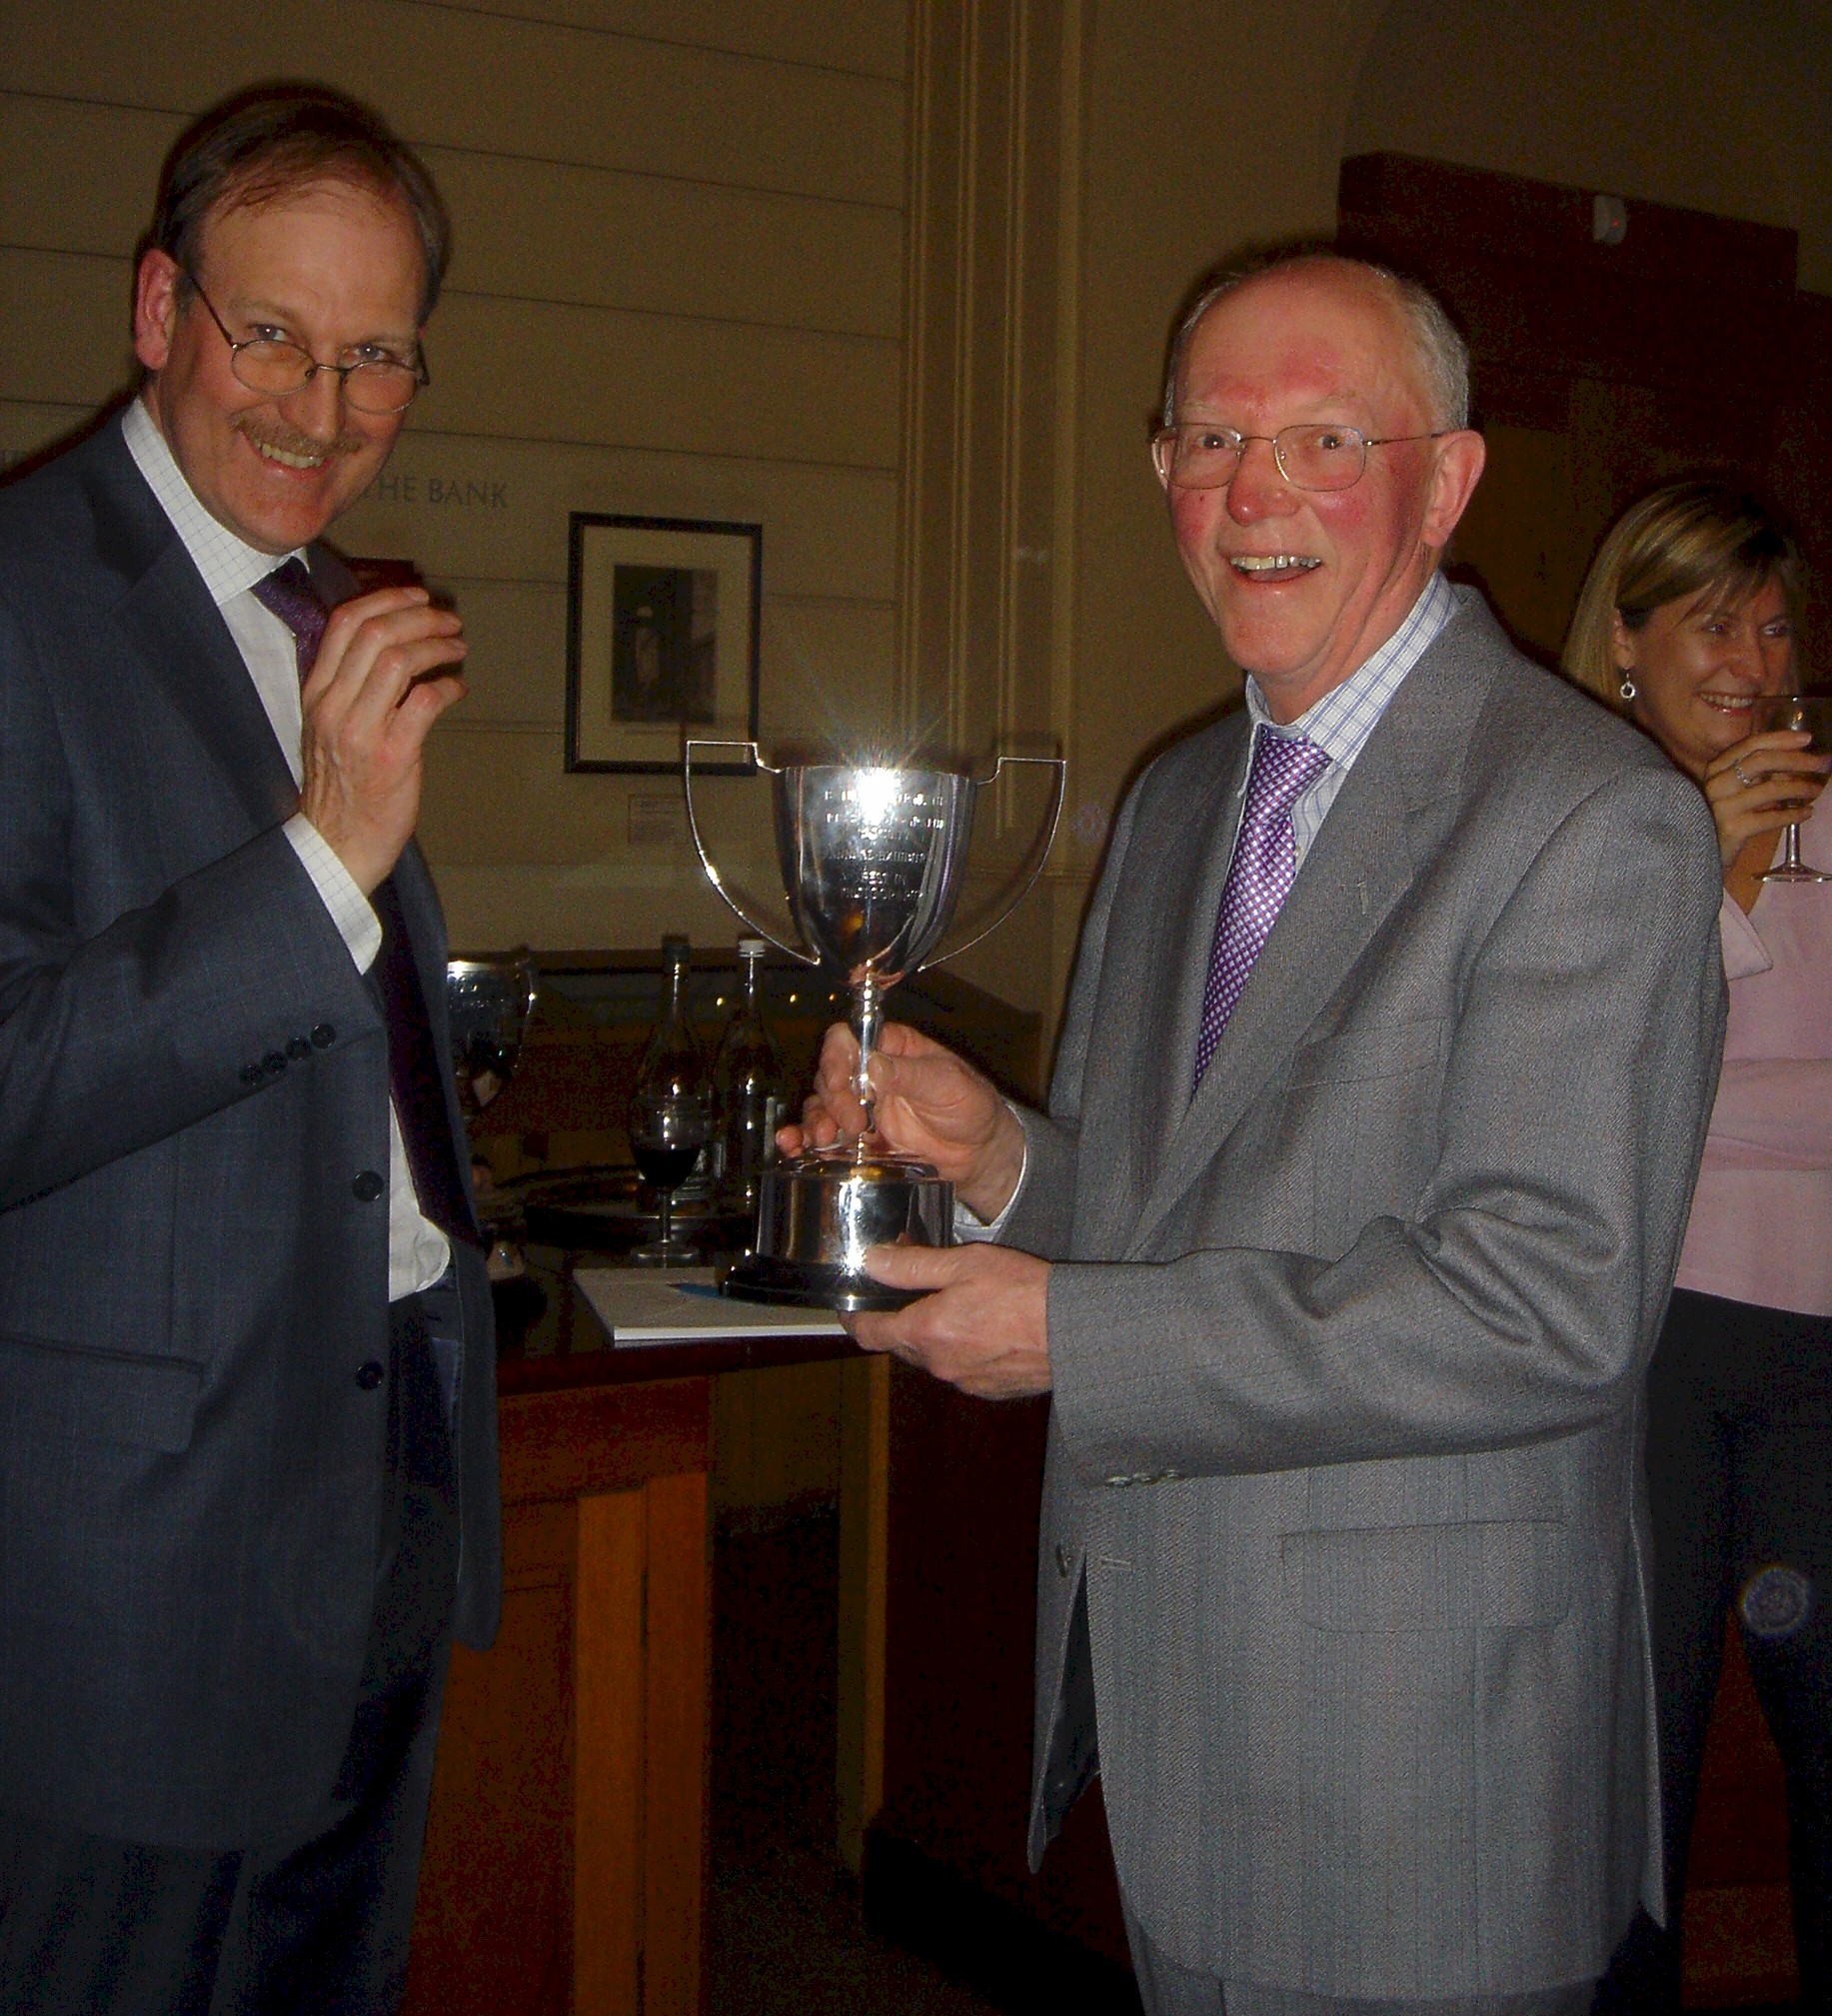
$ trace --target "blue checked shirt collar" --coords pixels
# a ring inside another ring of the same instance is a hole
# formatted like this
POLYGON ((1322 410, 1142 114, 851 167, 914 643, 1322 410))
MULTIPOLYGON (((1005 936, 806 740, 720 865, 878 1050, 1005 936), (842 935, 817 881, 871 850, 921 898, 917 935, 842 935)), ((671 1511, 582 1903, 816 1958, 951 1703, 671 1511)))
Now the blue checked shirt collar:
MULTIPOLYGON (((1314 703, 1301 717, 1286 725, 1273 724, 1258 684, 1249 673, 1245 682, 1245 700, 1254 735, 1265 733, 1306 739, 1322 748, 1331 759, 1328 768, 1293 807, 1292 822, 1297 862, 1301 863, 1346 776, 1400 685, 1437 637, 1455 610, 1455 593, 1440 571, 1434 571, 1424 590, 1391 638, 1346 680, 1314 703)), ((1247 773, 1243 770, 1240 792, 1244 793, 1247 773)))

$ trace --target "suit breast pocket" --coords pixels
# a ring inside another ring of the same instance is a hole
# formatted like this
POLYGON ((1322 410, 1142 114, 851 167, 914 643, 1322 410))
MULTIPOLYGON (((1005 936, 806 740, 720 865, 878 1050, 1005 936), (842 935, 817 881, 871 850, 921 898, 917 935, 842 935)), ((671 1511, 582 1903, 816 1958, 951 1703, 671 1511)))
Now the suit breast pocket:
POLYGON ((1383 1633, 1420 1630, 1549 1628, 1560 1622, 1569 1607, 1571 1588, 1568 1528, 1561 1519, 1529 1518, 1288 1532, 1280 1536, 1280 1568, 1285 1602, 1311 1627, 1329 1631, 1383 1633))
POLYGON ((1312 1194, 1312 1252, 1333 1260, 1348 1249, 1373 1217, 1408 1217, 1435 1163, 1447 1020, 1439 1014, 1347 1028, 1301 1046, 1293 1057, 1282 1121, 1288 1137, 1309 1168, 1312 1194))
POLYGON ((1423 1014, 1362 1024, 1357 1021, 1302 1043, 1294 1052, 1288 1084, 1293 1093, 1312 1086, 1363 1083, 1435 1069, 1440 1063, 1448 1018, 1441 1014, 1423 1014))

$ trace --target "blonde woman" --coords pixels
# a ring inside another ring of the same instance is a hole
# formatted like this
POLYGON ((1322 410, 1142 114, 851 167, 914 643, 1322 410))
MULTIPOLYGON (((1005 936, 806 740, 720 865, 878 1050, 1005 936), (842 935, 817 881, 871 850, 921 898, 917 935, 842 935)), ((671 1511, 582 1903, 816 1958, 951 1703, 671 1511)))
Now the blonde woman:
POLYGON ((1794 645, 1803 569, 1792 537, 1759 502, 1729 486, 1698 482, 1665 486, 1634 505, 1606 538, 1584 587, 1563 655, 1566 674, 1647 733, 1702 789, 1716 820, 1726 888, 1719 924, 1731 999, 1724 1064, 1672 1302, 1648 1380, 1648 1462, 1655 1545, 1655 1632, 1670 1929, 1639 1926, 1634 1962, 1616 1971, 1616 1989, 1640 2006, 1678 2010, 1678 1916, 1705 1732, 1716 1683, 1726 1605, 1738 1614, 1762 1706, 1786 1766, 1794 1911, 1803 2008, 1827 2008, 1832 1991, 1832 885, 1764 885, 1782 827, 1799 818, 1804 860, 1832 871, 1832 819, 1813 820, 1829 760, 1805 753, 1806 735, 1754 731, 1756 699, 1804 684, 1794 645))

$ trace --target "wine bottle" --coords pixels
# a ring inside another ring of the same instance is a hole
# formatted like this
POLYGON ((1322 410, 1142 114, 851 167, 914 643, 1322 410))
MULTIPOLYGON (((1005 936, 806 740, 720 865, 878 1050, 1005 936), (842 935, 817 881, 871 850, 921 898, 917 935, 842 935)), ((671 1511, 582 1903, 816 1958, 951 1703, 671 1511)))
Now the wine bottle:
POLYGON ((724 1149, 724 1201, 728 1209, 750 1213, 756 1209, 762 1172, 776 1158, 775 1134, 784 1117, 786 1090, 782 1061, 762 1010, 766 947, 762 939, 746 938, 738 942, 741 983, 739 1001, 719 1046, 714 1065, 715 1095, 724 1149))

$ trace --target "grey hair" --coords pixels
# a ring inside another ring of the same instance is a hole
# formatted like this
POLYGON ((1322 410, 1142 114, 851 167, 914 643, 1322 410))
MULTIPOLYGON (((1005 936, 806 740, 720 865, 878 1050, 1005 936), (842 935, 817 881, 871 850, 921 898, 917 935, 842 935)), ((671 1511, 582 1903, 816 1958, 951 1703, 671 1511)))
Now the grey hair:
POLYGON ((1309 265, 1340 265, 1375 280, 1399 313, 1411 337, 1434 429, 1459 430, 1468 426, 1470 401, 1468 348, 1439 301, 1423 286, 1382 266, 1323 249, 1307 249, 1283 253, 1259 263, 1219 273, 1202 283, 1178 324, 1169 353, 1163 393, 1163 425, 1175 425, 1175 397, 1181 369, 1196 327, 1219 301, 1246 284, 1265 276, 1309 265))

